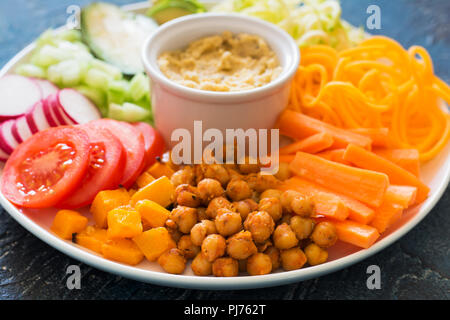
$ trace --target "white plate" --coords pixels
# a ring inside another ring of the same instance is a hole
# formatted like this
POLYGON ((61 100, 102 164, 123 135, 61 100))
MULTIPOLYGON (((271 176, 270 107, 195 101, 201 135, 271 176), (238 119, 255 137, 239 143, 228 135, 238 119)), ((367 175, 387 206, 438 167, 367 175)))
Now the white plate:
MULTIPOLYGON (((434 159, 422 167, 421 175, 423 180, 431 189, 429 198, 420 206, 406 211, 401 220, 393 226, 369 249, 361 250, 353 246, 342 243, 336 244, 329 252, 329 261, 321 265, 288 272, 279 272, 262 276, 243 276, 231 278, 201 277, 194 276, 188 265, 184 275, 173 275, 165 273, 157 263, 143 262, 135 267, 125 265, 105 259, 93 252, 67 241, 60 239, 49 230, 49 229, 56 210, 23 210, 15 207, 0 193, 0 203, 11 216, 26 229, 45 242, 56 249, 80 261, 96 268, 128 278, 144 282, 174 287, 216 290, 258 288, 282 285, 306 280, 334 272, 366 259, 395 242, 417 225, 431 210, 436 204, 446 189, 450 180, 450 144, 434 159)), ((0 70, 0 77, 14 70, 16 66, 25 61, 34 47, 33 43, 20 52, 0 70)), ((123 7, 127 10, 137 12, 144 12, 148 7, 147 1, 123 7)))

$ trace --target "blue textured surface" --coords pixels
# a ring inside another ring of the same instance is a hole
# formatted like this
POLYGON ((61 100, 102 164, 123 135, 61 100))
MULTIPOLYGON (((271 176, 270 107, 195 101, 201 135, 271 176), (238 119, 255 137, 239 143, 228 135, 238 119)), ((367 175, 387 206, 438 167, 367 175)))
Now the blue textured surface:
MULTIPOLYGON (((382 252, 358 264, 341 271, 317 279, 271 289, 221 292, 174 289, 140 283, 105 273, 80 263, 56 251, 27 232, 2 210, 0 214, 0 299, 193 299, 404 299, 450 299, 450 235, 450 190, 447 190, 442 199, 425 220, 403 238, 382 252), (72 264, 80 265, 82 273, 82 289, 71 291, 66 288, 66 267, 72 264), (373 264, 380 265, 382 276, 382 290, 368 290, 366 286, 366 268, 373 264)), ((430 52, 435 63, 436 73, 446 81, 450 82, 450 28, 448 23, 450 12, 450 0, 342 0, 343 16, 355 25, 364 25, 368 16, 366 10, 370 4, 380 5, 382 16, 382 29, 378 33, 393 37, 406 46, 417 44, 425 46, 430 52)), ((66 8, 72 4, 85 5, 91 1, 69 0, 0 0, 0 67, 47 28, 61 26, 67 19, 66 8)), ((116 0, 111 3, 126 4, 132 1, 116 0)))

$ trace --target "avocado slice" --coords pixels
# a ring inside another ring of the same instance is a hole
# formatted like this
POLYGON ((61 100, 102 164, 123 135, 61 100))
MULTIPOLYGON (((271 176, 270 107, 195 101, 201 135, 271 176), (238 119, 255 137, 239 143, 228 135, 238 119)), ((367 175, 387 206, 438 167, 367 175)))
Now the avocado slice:
POLYGON ((84 42, 88 45, 93 53, 100 59, 117 67, 126 75, 132 75, 143 72, 144 68, 141 59, 141 49, 147 36, 153 32, 158 26, 154 20, 148 17, 123 11, 117 6, 108 3, 98 2, 89 5, 82 9, 81 16, 81 30, 84 42))
POLYGON ((197 13, 206 12, 206 8, 200 3, 195 0, 157 0, 153 5, 148 11, 147 15, 151 17, 155 20, 160 24, 162 24, 169 21, 182 16, 197 13))

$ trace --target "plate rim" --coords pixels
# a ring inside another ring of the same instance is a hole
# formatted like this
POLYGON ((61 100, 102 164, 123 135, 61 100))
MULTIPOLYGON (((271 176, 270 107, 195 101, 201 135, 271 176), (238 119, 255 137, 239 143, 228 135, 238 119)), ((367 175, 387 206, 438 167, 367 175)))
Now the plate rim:
MULTIPOLYGON (((203 277, 192 275, 175 275, 156 271, 146 270, 108 260, 76 245, 59 238, 37 224, 13 205, 0 193, 0 204, 11 217, 32 234, 50 246, 74 259, 100 270, 138 281, 164 286, 188 289, 213 290, 235 290, 254 289, 284 285, 316 278, 341 270, 366 259, 391 245, 401 238, 415 227, 426 217, 439 201, 450 183, 450 165, 445 168, 444 178, 438 182, 438 186, 435 193, 422 204, 419 210, 413 217, 397 230, 377 242, 370 248, 361 250, 338 259, 320 265, 292 271, 286 271, 259 276, 243 276, 228 278, 220 278, 211 276, 203 277)), ((19 52, 0 69, 0 78, 12 70, 14 66, 25 58, 35 47, 35 40, 19 52)), ((148 2, 136 2, 121 7, 128 11, 136 11, 145 9, 149 7, 148 2)), ((202 2, 212 4, 215 0, 202 0, 202 2)), ((449 152, 446 159, 450 159, 449 152)))

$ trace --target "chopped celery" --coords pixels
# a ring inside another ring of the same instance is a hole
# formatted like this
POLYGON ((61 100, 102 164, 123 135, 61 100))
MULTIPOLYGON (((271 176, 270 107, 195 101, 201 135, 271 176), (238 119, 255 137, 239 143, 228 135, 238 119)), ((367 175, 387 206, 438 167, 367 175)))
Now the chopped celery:
POLYGON ((124 80, 122 81, 111 81, 109 84, 107 94, 109 103, 120 104, 120 105, 124 103, 126 99, 127 93, 129 90, 129 82, 124 80))
POLYGON ((18 66, 15 71, 17 73, 24 76, 38 78, 46 78, 46 71, 45 69, 40 67, 33 64, 24 64, 19 66, 18 66))
POLYGON ((109 105, 109 110, 108 117, 118 120, 130 122, 135 122, 142 121, 149 118, 151 115, 150 111, 139 106, 131 103, 125 103, 122 105, 120 105, 113 103, 109 105))
POLYGON ((122 72, 118 68, 114 66, 97 59, 93 59, 91 62, 91 66, 94 68, 98 69, 106 73, 114 80, 119 80, 123 78, 122 72))
POLYGON ((136 102, 140 100, 145 97, 148 93, 150 89, 149 82, 148 78, 142 73, 138 73, 140 74, 136 74, 131 80, 130 83, 129 94, 131 99, 136 102))
POLYGON ((92 68, 87 71, 84 81, 88 86, 92 86, 94 88, 104 90, 106 91, 108 87, 109 82, 109 78, 110 79, 108 74, 102 71, 97 69, 92 68))

